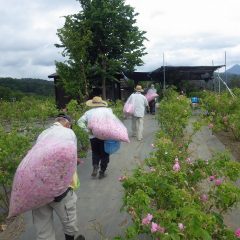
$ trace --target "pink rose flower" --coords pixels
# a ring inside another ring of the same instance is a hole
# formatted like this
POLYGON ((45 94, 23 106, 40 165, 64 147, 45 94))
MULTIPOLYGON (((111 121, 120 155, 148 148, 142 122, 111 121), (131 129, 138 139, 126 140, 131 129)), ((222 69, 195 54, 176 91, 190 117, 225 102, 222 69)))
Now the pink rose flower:
POLYGON ((178 158, 175 159, 175 164, 173 166, 173 171, 177 172, 180 171, 180 165, 178 161, 178 158))
POLYGON ((208 201, 208 195, 206 194, 202 194, 200 197, 201 201, 204 202, 208 201))
POLYGON ((159 225, 153 222, 152 221, 151 228, 151 232, 153 233, 158 231, 159 227, 159 225))
POLYGON ((215 181, 215 185, 218 186, 222 184, 222 179, 216 179, 215 181))
POLYGON ((143 225, 147 225, 150 224, 151 221, 153 217, 154 216, 148 213, 146 217, 142 219, 142 223, 143 225))
POLYGON ((160 226, 159 227, 158 231, 161 233, 164 233, 165 232, 165 228, 160 226))
POLYGON ((182 231, 183 231, 185 227, 183 223, 178 223, 178 228, 182 231))
POLYGON ((238 239, 239 237, 240 239, 240 228, 238 228, 237 230, 236 228, 235 235, 238 239))
POLYGON ((117 179, 120 181, 123 181, 127 179, 127 177, 125 176, 121 176, 117 179))
POLYGON ((213 175, 209 177, 210 182, 211 181, 215 180, 215 176, 213 175))
POLYGON ((208 125, 209 129, 211 129, 215 126, 211 123, 208 125))
POLYGON ((186 157, 186 161, 188 164, 192 164, 192 161, 190 157, 188 157, 187 159, 186 157))
POLYGON ((164 233, 165 232, 165 228, 162 227, 156 223, 152 222, 151 227, 151 232, 153 233, 157 232, 164 233))

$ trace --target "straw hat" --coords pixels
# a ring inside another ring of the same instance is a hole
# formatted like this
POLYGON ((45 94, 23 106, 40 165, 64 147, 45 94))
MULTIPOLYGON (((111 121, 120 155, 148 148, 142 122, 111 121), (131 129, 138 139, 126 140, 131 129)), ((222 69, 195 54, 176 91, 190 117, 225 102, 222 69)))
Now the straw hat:
POLYGON ((107 107, 108 105, 106 101, 103 101, 101 97, 96 96, 94 97, 93 98, 93 99, 87 101, 86 104, 87 106, 92 107, 107 107))
POLYGON ((139 92, 143 92, 145 90, 143 90, 141 85, 137 85, 135 88, 135 91, 139 92))

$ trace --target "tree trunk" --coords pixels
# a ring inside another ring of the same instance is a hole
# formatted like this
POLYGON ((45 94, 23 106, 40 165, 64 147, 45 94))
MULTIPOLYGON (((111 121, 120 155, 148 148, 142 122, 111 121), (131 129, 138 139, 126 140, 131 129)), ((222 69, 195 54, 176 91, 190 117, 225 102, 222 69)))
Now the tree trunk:
POLYGON ((102 79, 102 97, 105 101, 106 99, 106 62, 105 55, 102 60, 102 66, 103 70, 102 79))
POLYGON ((85 94, 84 98, 85 98, 89 97, 88 88, 88 83, 86 78, 85 69, 83 64, 84 63, 80 64, 80 67, 83 75, 83 79, 85 87, 85 91, 84 96, 85 94))
POLYGON ((106 99, 106 78, 107 77, 103 76, 102 83, 102 97, 105 101, 106 99))

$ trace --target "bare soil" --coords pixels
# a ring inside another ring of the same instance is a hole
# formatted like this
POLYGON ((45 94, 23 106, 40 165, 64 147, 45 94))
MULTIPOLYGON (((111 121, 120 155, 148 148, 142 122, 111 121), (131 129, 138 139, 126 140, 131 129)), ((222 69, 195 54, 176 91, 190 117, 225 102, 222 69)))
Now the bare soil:
POLYGON ((220 132, 214 133, 214 134, 225 146, 232 154, 236 160, 236 161, 240 162, 240 141, 238 141, 236 140, 231 132, 222 131, 220 132))

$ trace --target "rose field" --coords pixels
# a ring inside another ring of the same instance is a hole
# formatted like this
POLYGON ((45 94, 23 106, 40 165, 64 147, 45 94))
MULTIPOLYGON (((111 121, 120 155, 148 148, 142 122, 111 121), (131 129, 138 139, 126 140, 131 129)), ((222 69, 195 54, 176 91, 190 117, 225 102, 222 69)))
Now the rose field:
MULTIPOLYGON (((231 141, 232 145, 236 148, 240 147, 240 89, 233 89, 235 97, 226 92, 219 94, 207 91, 199 92, 200 103, 196 108, 192 108, 190 99, 185 96, 180 95, 172 89, 167 89, 159 104, 155 118, 158 125, 151 148, 151 153, 142 163, 135 166, 133 170, 119 177, 123 191, 122 206, 119 210, 127 212, 131 222, 118 234, 111 238, 105 236, 98 239, 135 239, 176 240, 181 239, 192 240, 196 239, 231 240, 240 238, 240 225, 234 228, 230 227, 224 216, 234 208, 239 212, 238 205, 240 198, 240 190, 237 181, 240 175, 240 167, 239 158, 235 151, 239 151, 226 144, 228 151, 214 153, 212 157, 207 159, 194 158, 191 153, 191 146, 194 136, 199 130, 206 128, 214 135, 219 136, 225 133, 231 141)), ((8 227, 12 222, 6 219, 9 205, 9 196, 15 171, 19 163, 35 140, 38 134, 51 123, 58 112, 52 100, 40 100, 32 98, 25 98, 18 102, 0 102, 1 111, 0 116, 1 121, 0 132, 0 225, 8 227)), ((79 156, 85 157, 88 150, 88 135, 74 124, 73 128, 78 138, 79 156)), ((71 101, 68 105, 68 113, 76 121, 86 109, 83 105, 79 105, 76 101, 71 101)), ((123 102, 109 104, 118 117, 122 119, 123 102)))

